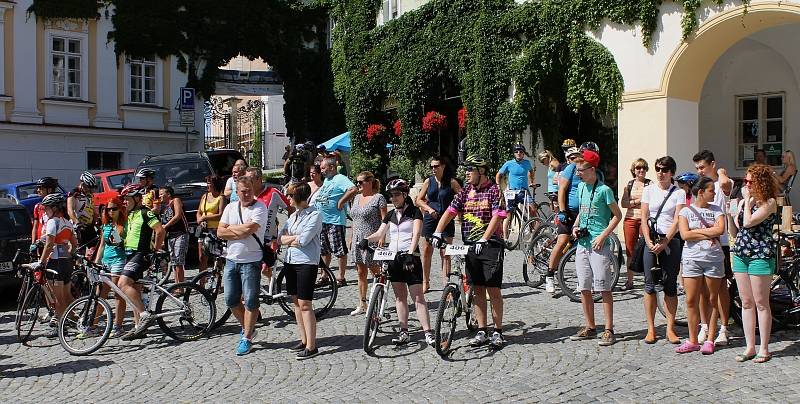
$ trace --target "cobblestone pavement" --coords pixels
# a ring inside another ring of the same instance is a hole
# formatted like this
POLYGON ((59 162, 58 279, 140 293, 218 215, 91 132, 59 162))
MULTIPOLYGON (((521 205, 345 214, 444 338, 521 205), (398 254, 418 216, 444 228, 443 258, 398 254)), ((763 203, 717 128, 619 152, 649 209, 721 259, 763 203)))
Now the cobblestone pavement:
MULTIPOLYGON (((234 355, 239 328, 231 322, 207 339, 179 345, 155 329, 146 340, 130 342, 111 340, 95 354, 85 357, 70 357, 55 340, 39 336, 28 347, 17 343, 12 326, 13 297, 6 297, 0 320, 0 398, 3 402, 50 401, 237 402, 406 401, 488 402, 493 401, 560 402, 617 401, 624 402, 743 401, 800 402, 798 332, 775 332, 771 347, 775 357, 767 364, 737 363, 733 360, 744 344, 737 328, 733 344, 706 358, 698 353, 678 356, 664 339, 651 346, 641 341, 645 327, 641 298, 641 283, 631 292, 615 292, 617 344, 600 348, 595 340, 574 342, 567 337, 577 331, 582 320, 581 306, 562 297, 557 299, 521 283, 520 258, 514 255, 506 259, 505 312, 507 347, 497 352, 467 346, 462 324, 452 358, 444 360, 423 343, 417 322, 412 323, 414 343, 402 348, 394 348, 389 341, 397 322, 390 323, 381 335, 373 357, 360 350, 364 318, 347 316, 355 305, 357 289, 352 283, 341 290, 333 312, 318 323, 320 356, 306 361, 296 361, 288 348, 295 343, 295 328, 277 306, 261 307, 270 324, 260 326, 254 352, 242 358, 234 355)), ((440 293, 433 291, 427 295, 433 318, 440 293)))

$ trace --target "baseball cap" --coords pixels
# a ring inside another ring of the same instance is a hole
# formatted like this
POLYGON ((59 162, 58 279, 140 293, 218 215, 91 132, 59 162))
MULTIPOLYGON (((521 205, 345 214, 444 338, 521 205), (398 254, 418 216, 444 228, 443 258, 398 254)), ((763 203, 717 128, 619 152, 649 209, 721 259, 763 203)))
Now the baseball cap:
POLYGON ((585 150, 582 152, 582 156, 585 162, 596 168, 597 167, 599 166, 600 159, 600 155, 597 153, 591 150, 585 150))

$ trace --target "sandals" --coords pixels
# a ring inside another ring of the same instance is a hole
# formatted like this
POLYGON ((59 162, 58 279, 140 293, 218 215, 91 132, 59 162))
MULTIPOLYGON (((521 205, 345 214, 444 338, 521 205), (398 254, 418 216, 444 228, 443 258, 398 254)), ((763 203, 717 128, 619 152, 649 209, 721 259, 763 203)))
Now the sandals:
POLYGON ((343 287, 347 285, 347 281, 344 279, 337 279, 336 282, 338 287, 343 287))
POLYGON ((771 360, 772 358, 772 353, 768 353, 764 355, 758 354, 753 358, 753 362, 756 363, 765 363, 771 360))
POLYGON ((642 340, 647 344, 655 344, 657 342, 658 338, 659 337, 654 337, 653 339, 649 339, 646 337, 642 340))
POLYGON ((745 362, 753 359, 757 356, 756 354, 748 355, 747 355, 743 353, 738 355, 735 358, 736 361, 742 363, 740 362, 745 362))

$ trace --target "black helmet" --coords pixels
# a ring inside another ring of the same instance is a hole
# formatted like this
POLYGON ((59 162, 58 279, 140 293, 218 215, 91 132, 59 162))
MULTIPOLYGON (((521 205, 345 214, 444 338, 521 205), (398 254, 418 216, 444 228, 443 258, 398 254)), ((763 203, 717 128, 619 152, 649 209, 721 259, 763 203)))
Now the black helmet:
POLYGON ((44 197, 41 202, 41 205, 46 206, 58 206, 62 205, 67 201, 64 195, 60 193, 52 193, 44 197))
POLYGON ((51 188, 56 188, 58 185, 58 181, 57 179, 52 177, 47 176, 41 178, 37 180, 36 185, 40 187, 51 188))
POLYGON ((527 153, 525 146, 521 143, 515 143, 512 149, 515 152, 519 150, 524 151, 522 152, 527 153))
POLYGON ((588 141, 590 142, 586 142, 582 143, 579 150, 582 152, 584 150, 591 150, 597 153, 600 153, 599 146, 594 142, 588 141))
POLYGON ((145 167, 140 169, 136 172, 136 173, 135 177, 140 178, 153 178, 155 175, 155 170, 145 167))
POLYGON ((408 193, 410 189, 408 184, 405 180, 401 179, 394 179, 387 184, 385 188, 387 192, 391 192, 395 191, 404 193, 408 193))

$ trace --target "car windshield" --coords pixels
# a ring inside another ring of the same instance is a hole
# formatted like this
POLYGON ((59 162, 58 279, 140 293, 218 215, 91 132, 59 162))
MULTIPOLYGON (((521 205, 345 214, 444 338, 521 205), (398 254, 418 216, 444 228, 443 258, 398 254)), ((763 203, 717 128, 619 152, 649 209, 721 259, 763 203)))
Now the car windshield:
POLYGON ((0 212, 0 237, 8 238, 9 237, 18 237, 22 238, 26 237, 30 237, 31 229, 31 222, 23 209, 2 209, 0 212))
POLYGON ((111 189, 119 189, 129 184, 133 181, 133 173, 123 173, 125 174, 120 174, 108 176, 107 179, 109 185, 111 189))
POLYGON ((36 192, 37 185, 35 183, 33 184, 25 185, 17 187, 17 198, 21 201, 25 199, 37 197, 39 196, 36 192))
POLYGON ((172 186, 193 183, 205 184, 206 178, 211 175, 208 165, 204 160, 197 160, 195 161, 186 161, 172 162, 162 165, 148 166, 156 171, 154 182, 157 186, 163 186, 167 185, 172 186))

